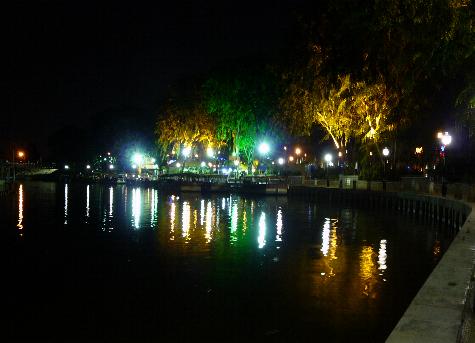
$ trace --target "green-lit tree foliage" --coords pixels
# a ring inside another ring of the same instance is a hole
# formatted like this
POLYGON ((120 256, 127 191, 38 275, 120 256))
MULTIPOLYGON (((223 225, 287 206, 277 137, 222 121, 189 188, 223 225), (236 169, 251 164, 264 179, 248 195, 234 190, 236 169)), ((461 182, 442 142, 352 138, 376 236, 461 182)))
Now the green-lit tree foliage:
POLYGON ((208 112, 214 119, 216 123, 216 139, 227 143, 231 148, 233 156, 242 158, 250 164, 253 158, 258 141, 272 132, 272 119, 275 109, 277 98, 275 94, 275 85, 271 81, 270 74, 264 73, 244 73, 237 75, 222 75, 210 78, 204 85, 204 101, 208 112))

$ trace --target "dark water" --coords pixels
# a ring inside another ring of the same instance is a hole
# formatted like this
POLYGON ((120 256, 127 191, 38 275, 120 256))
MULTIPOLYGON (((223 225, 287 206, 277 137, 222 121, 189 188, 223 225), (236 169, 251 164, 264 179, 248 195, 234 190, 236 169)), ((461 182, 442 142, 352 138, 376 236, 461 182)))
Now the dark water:
POLYGON ((41 183, 20 184, 18 197, 1 205, 1 248, 6 254, 2 276, 4 325, 1 335, 8 341, 75 341, 140 342, 183 341, 370 342, 384 341, 450 242, 452 236, 443 229, 420 224, 410 219, 383 212, 371 213, 349 208, 333 208, 299 199, 282 197, 247 198, 234 195, 205 196, 198 194, 163 194, 157 189, 120 186, 110 188, 97 185, 41 183))

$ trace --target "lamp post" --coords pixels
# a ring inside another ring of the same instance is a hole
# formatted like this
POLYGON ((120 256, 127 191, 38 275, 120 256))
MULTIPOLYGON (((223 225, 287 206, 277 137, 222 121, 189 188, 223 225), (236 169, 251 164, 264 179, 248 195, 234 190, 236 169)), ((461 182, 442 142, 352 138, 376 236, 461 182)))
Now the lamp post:
POLYGON ((270 147, 268 143, 264 142, 263 142, 258 146, 258 150, 261 155, 265 158, 270 151, 270 147))
POLYGON ((442 177, 442 196, 445 196, 447 191, 447 186, 445 181, 446 175, 446 147, 451 144, 452 138, 452 137, 448 132, 442 133, 443 132, 438 132, 437 136, 442 144, 440 148, 441 152, 441 156, 443 160, 442 177))
POLYGON ((324 160, 326 161, 326 176, 327 188, 329 185, 329 180, 328 169, 330 162, 331 164, 332 159, 332 155, 328 153, 324 156, 324 160))
POLYGON ((390 153, 389 149, 386 146, 384 149, 383 147, 382 153, 385 158, 384 162, 383 175, 383 179, 387 178, 386 177, 386 165, 388 162, 388 157, 390 153))

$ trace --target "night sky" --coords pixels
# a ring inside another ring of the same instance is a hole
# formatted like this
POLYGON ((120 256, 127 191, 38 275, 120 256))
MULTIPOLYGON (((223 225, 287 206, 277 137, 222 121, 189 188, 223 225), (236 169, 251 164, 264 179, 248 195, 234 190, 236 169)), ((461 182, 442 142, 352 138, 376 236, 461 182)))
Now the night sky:
POLYGON ((34 143, 42 154, 47 154, 47 139, 53 131, 66 125, 80 126, 92 116, 111 108, 129 106, 137 109, 136 113, 154 122, 157 107, 169 87, 183 78, 204 74, 219 65, 226 65, 227 61, 256 56, 264 57, 280 53, 287 45, 295 20, 294 11, 298 3, 290 0, 285 2, 205 1, 187 2, 167 1, 145 2, 47 1, 13 1, 3 8, 3 53, 6 58, 5 68, 7 95, 7 109, 1 117, 1 145, 34 143))

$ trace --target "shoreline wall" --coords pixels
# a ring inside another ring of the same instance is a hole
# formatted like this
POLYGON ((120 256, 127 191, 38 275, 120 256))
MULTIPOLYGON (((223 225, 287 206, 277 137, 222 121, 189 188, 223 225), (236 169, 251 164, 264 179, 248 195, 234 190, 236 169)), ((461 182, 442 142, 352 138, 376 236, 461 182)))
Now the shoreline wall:
MULTIPOLYGON (((368 189, 325 187, 298 185, 289 186, 289 197, 298 196, 329 203, 334 206, 349 206, 377 210, 383 209, 425 220, 429 223, 438 223, 458 231, 448 249, 422 286, 385 342, 394 343, 412 343, 463 342, 465 333, 473 318, 474 302, 475 230, 475 216, 474 205, 460 199, 468 199, 472 194, 473 188, 465 189, 459 185, 452 189, 459 193, 447 193, 450 197, 435 196, 437 188, 432 188, 433 194, 415 193, 413 184, 409 184, 410 191, 373 191, 368 189)), ((430 184, 424 185, 416 184, 419 191, 429 191, 430 184)), ((396 189, 405 189, 402 181, 396 189)))

